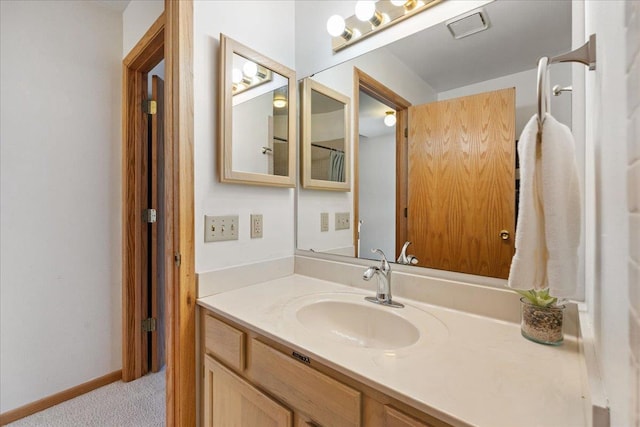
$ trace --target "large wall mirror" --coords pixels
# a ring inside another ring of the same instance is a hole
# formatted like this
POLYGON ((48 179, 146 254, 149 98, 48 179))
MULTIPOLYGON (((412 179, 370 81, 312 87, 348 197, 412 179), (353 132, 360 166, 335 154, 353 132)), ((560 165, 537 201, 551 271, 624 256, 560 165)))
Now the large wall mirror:
POLYGON ((220 39, 221 44, 219 114, 219 149, 218 153, 219 173, 221 182, 290 187, 295 187, 296 153, 295 121, 296 107, 295 72, 288 68, 221 34, 220 39))
MULTIPOLYGON (((553 1, 543 3, 496 1, 483 6, 483 22, 490 22, 489 29, 456 40, 445 22, 313 75, 314 80, 339 92, 352 94, 353 162, 352 192, 342 194, 299 191, 297 213, 297 248, 301 250, 373 259, 372 248, 382 248, 388 259, 410 265, 497 278, 507 278, 513 250, 517 211, 518 172, 516 142, 526 123, 536 112, 536 65, 539 57, 557 55, 571 50, 571 2, 553 1), (350 213, 350 229, 340 229, 334 221, 335 213, 350 213), (329 231, 321 231, 322 212, 329 213, 329 231)), ((562 123, 572 127, 572 92, 566 91, 552 97, 551 113, 562 123)), ((572 86, 572 64, 562 63, 550 67, 550 85, 572 86)))
POLYGON ((301 137, 302 162, 301 166, 302 186, 307 189, 343 191, 350 191, 351 187, 350 172, 351 139, 350 130, 351 115, 349 97, 315 81, 310 78, 305 78, 302 84, 301 137))

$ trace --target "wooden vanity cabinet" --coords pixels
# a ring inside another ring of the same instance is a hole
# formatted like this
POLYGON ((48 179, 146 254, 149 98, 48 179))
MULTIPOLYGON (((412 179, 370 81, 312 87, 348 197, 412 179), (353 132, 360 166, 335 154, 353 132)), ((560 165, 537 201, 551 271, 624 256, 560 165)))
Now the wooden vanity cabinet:
POLYGON ((202 419, 204 427, 261 427, 266 426, 283 427, 443 427, 447 424, 392 398, 283 345, 201 308, 202 380, 202 419))
POLYGON ((288 427, 292 425, 293 415, 291 411, 269 397, 235 374, 207 354, 204 358, 204 373, 203 390, 205 403, 204 408, 203 421, 205 426, 257 426, 288 427))

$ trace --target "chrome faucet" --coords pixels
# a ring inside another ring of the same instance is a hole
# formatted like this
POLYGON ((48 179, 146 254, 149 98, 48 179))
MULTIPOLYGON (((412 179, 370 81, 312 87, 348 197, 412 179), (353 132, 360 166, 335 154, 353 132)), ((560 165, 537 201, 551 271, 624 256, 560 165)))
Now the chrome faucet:
POLYGON ((413 255, 407 255, 406 252, 408 247, 411 243, 410 241, 406 241, 403 246, 400 254, 397 260, 397 263, 401 264, 410 265, 414 265, 418 264, 419 260, 413 255))
POLYGON ((384 253, 381 249, 372 249, 371 253, 378 253, 382 258, 380 267, 372 266, 366 269, 362 278, 368 282, 373 276, 377 276, 378 284, 376 297, 365 297, 366 300, 375 303, 397 308, 401 308, 405 305, 392 301, 391 288, 391 269, 384 253))

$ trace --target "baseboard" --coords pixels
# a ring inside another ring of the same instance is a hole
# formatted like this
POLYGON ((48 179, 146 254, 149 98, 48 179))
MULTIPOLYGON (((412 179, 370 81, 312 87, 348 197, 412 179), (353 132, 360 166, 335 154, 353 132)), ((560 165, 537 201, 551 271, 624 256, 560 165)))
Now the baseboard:
POLYGON ((12 410, 0 414, 0 426, 2 426, 56 405, 101 387, 119 380, 122 378, 122 370, 118 370, 76 386, 12 410))

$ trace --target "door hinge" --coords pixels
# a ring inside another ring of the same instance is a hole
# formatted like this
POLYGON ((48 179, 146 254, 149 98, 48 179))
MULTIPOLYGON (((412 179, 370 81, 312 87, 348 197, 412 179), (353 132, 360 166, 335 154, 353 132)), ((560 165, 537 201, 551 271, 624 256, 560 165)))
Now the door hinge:
POLYGON ((143 217, 145 222, 150 223, 155 223, 157 220, 157 213, 156 209, 145 209, 143 212, 143 217))
POLYGON ((142 105, 143 113, 150 115, 155 115, 157 112, 157 102, 154 100, 144 100, 142 105))
POLYGON ((181 263, 181 254, 179 253, 175 253, 174 258, 175 263, 176 267, 180 267, 181 263))
POLYGON ((408 138, 408 128, 405 128, 404 131, 404 137, 407 138, 408 138))
POLYGON ((142 321, 142 326, 143 332, 152 332, 156 331, 156 319, 154 318, 147 318, 142 321))
POLYGON ((405 207, 404 210, 404 217, 407 218, 408 216, 408 208, 405 207))

